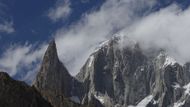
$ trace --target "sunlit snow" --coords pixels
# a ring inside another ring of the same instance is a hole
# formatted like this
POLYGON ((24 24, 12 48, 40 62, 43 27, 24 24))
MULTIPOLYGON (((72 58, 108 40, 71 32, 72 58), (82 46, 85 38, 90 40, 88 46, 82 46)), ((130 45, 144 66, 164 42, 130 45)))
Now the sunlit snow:
POLYGON ((174 107, 180 107, 184 105, 185 103, 185 101, 181 102, 178 102, 174 103, 174 107))
POLYGON ((190 95, 190 83, 189 83, 186 85, 182 87, 185 89, 185 94, 186 94, 190 95))
POLYGON ((98 99, 103 105, 105 101, 104 102, 104 97, 102 96, 94 95, 96 99, 98 99))
POLYGON ((167 56, 166 58, 163 66, 165 67, 169 65, 173 65, 177 62, 176 61, 174 58, 167 56))
POLYGON ((154 96, 150 95, 146 97, 142 100, 141 99, 141 103, 140 101, 136 107, 146 107, 146 105, 154 98, 152 97, 154 96))

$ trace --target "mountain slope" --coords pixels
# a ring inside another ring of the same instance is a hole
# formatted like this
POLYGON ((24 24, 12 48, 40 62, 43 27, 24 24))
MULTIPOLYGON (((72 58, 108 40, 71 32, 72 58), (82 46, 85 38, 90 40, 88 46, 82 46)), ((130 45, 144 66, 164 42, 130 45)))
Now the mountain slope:
POLYGON ((34 87, 31 87, 26 84, 23 82, 17 81, 12 79, 8 74, 4 72, 0 72, 0 106, 3 107, 53 107, 45 100, 44 100, 42 96, 36 91, 34 87))

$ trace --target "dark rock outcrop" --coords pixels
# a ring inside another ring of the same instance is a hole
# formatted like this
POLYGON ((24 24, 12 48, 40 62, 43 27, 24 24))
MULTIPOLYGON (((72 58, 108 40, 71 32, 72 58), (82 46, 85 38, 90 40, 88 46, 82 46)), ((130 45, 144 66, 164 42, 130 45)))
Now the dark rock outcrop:
POLYGON ((23 82, 17 81, 12 79, 8 74, 4 72, 0 72, 0 106, 3 107, 52 107, 49 102, 48 102, 44 99, 43 98, 40 94, 40 93, 37 92, 34 87, 31 87, 26 84, 23 82))

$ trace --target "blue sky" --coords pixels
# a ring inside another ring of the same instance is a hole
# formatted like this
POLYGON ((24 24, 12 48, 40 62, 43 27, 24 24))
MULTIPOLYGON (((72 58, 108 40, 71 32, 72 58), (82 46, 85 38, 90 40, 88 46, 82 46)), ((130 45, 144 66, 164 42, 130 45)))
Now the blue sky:
MULTIPOLYGON (((48 11, 52 8, 56 7, 56 0, 5 0, 3 1, 1 0, 3 5, 2 8, 3 13, 1 15, 3 18, 5 13, 5 18, 2 19, 2 21, 10 21, 14 24, 12 26, 15 30, 15 32, 7 34, 3 32, 3 33, 0 34, 1 36, 0 43, 1 47, 2 45, 1 52, 4 47, 6 48, 8 45, 16 43, 20 43, 22 44, 26 42, 26 41, 30 43, 39 42, 50 39, 52 35, 56 30, 57 29, 61 27, 66 27, 78 20, 80 19, 81 14, 91 9, 96 7, 102 3, 104 2, 101 0, 93 0, 90 2, 84 3, 79 1, 71 0, 71 2, 73 2, 71 6, 72 10, 72 12, 70 16, 66 19, 63 20, 65 21, 53 22, 48 16, 48 11)), ((62 1, 60 0, 60 5, 62 1)))
MULTIPOLYGON (((136 23, 147 18, 151 17, 155 15, 154 13, 162 14, 162 10, 171 12, 181 10, 181 14, 182 12, 187 10, 190 3, 190 0, 141 0, 139 3, 138 0, 95 0, 0 0, 0 67, 3 71, 7 72, 16 79, 23 80, 29 83, 33 80, 38 69, 45 50, 47 46, 48 41, 55 38, 57 44, 59 56, 62 62, 66 65, 69 70, 71 74, 75 75, 96 47, 101 42, 112 37, 111 35, 124 29, 126 30, 131 26, 136 25, 136 23)), ((168 27, 172 25, 164 25, 168 27)), ((136 28, 142 25, 138 25, 136 28)), ((145 25, 149 23, 145 23, 145 25)))

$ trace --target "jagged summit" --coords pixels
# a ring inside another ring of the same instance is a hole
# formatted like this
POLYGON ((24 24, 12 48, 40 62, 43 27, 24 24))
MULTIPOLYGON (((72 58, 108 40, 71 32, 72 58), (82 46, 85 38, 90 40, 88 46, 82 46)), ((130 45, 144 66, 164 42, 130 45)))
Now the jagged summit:
POLYGON ((58 57, 56 45, 55 40, 52 40, 49 44, 49 45, 44 55, 42 63, 40 70, 40 72, 48 73, 49 72, 54 72, 54 71, 56 72, 60 70, 61 69, 56 69, 60 67, 62 68, 60 72, 64 72, 66 75, 70 75, 69 74, 66 68, 60 61, 58 57))
MULTIPOLYGON (((49 44, 49 45, 45 53, 42 63, 40 70, 36 78, 35 86, 36 84, 37 86, 37 81, 39 82, 43 83, 43 80, 47 82, 50 81, 54 81, 58 79, 63 79, 61 78, 57 78, 56 76, 60 77, 62 75, 66 76, 70 76, 70 75, 67 70, 65 66, 61 63, 58 57, 56 46, 56 44, 54 40, 52 40, 49 44), (41 77, 40 81, 39 79, 38 81, 39 77, 41 77)), ((46 84, 49 85, 51 84, 46 84)))
MULTIPOLYGON (((49 53, 50 54, 53 50, 54 54, 57 54, 56 44, 54 39, 51 41, 50 41, 49 45, 46 51, 45 55, 49 53)), ((52 54, 53 54, 53 53, 52 52, 52 54)))
POLYGON ((74 94, 70 91, 74 90, 72 87, 74 83, 76 84, 74 79, 69 73, 64 65, 60 61, 58 57, 57 52, 56 45, 54 40, 52 40, 49 44, 49 45, 45 53, 40 70, 39 71, 33 85, 43 96, 46 99, 55 107, 63 107, 64 102, 64 98, 68 98, 73 96, 71 95, 74 94))
POLYGON ((49 45, 46 51, 43 59, 43 63, 48 63, 46 62, 52 63, 60 61, 59 60, 58 56, 57 51, 55 40, 52 40, 49 44, 49 45))
POLYGON ((59 81, 58 79, 61 79, 56 77, 57 75, 60 76, 59 74, 65 75, 66 76, 70 76, 66 68, 60 61, 58 57, 56 46, 55 40, 52 40, 49 44, 48 48, 47 49, 43 58, 43 60, 38 74, 37 75, 35 82, 34 80, 34 85, 38 87, 39 88, 44 88, 46 87, 45 84, 49 86, 50 84, 49 85, 50 80, 52 83, 53 81, 56 82, 56 80, 59 81))

